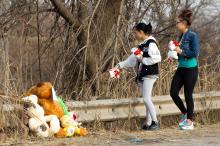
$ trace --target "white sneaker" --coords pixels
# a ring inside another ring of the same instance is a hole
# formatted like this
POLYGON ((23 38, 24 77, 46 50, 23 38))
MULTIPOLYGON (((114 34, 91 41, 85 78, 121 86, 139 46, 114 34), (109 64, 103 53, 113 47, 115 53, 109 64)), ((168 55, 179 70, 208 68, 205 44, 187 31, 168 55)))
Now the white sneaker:
POLYGON ((180 129, 183 130, 193 130, 194 128, 193 122, 189 119, 188 119, 182 124, 184 125, 180 126, 180 129))

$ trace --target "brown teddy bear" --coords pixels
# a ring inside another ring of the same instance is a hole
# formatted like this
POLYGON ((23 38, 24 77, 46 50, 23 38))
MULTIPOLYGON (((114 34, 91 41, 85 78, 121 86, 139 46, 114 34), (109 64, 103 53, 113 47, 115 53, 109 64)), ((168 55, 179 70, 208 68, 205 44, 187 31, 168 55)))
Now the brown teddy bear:
POLYGON ((38 83, 37 85, 30 88, 25 95, 27 96, 32 95, 36 95, 38 98, 38 104, 43 107, 44 111, 45 111, 45 115, 55 115, 60 119, 64 114, 64 110, 57 100, 54 100, 53 89, 54 91, 52 84, 49 82, 41 82, 43 83, 38 83))

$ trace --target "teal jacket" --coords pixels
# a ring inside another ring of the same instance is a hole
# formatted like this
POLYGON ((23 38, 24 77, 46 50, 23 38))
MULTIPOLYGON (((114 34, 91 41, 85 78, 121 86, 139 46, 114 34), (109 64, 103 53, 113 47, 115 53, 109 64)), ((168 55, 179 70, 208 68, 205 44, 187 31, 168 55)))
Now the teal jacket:
POLYGON ((179 63, 178 68, 192 68, 198 66, 197 57, 199 56, 200 50, 200 46, 199 39, 198 35, 194 32, 190 30, 189 29, 186 33, 181 35, 179 39, 179 42, 181 39, 180 48, 182 49, 182 53, 180 54, 179 55, 179 60, 178 58, 179 63))

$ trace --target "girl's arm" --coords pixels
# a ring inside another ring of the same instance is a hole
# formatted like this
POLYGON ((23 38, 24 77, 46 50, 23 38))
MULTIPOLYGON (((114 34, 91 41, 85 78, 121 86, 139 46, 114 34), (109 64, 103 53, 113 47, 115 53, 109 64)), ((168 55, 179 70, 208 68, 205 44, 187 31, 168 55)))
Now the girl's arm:
POLYGON ((199 40, 198 36, 194 33, 192 36, 191 40, 192 42, 192 48, 191 48, 187 50, 182 50, 181 54, 180 55, 191 58, 192 57, 198 57, 199 55, 200 49, 199 40))
POLYGON ((150 57, 143 57, 142 62, 143 64, 147 65, 151 65, 161 62, 161 57, 160 52, 156 44, 155 43, 151 43, 149 44, 148 53, 150 57))
POLYGON ((132 53, 127 59, 119 63, 118 63, 116 67, 121 69, 124 68, 128 68, 135 67, 136 63, 137 65, 137 60, 136 56, 132 53))

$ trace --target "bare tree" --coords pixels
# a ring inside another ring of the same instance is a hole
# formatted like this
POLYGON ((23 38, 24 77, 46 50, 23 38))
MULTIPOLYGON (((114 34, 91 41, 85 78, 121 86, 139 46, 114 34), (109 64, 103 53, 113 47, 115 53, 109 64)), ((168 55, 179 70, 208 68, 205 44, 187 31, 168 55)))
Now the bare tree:
MULTIPOLYGON (((79 100, 89 100, 93 97, 102 96, 121 97, 136 96, 137 94, 134 90, 136 87, 132 80, 135 76, 135 71, 124 72, 120 80, 115 81, 109 79, 107 71, 119 61, 127 57, 130 53, 130 49, 137 44, 132 35, 132 29, 135 24, 142 21, 147 22, 152 22, 154 29, 154 34, 158 40, 164 60, 161 65, 161 76, 154 92, 157 94, 168 94, 171 79, 175 66, 168 66, 166 62, 166 47, 169 40, 178 37, 175 27, 175 19, 180 9, 186 8, 190 8, 194 11, 195 17, 192 29, 198 32, 201 38, 202 46, 202 53, 200 59, 201 71, 201 77, 207 77, 202 79, 197 87, 197 91, 209 90, 215 87, 219 87, 215 84, 219 79, 218 72, 218 67, 213 64, 216 60, 218 55, 213 56, 213 54, 219 54, 218 48, 219 44, 219 27, 220 22, 219 17, 219 1, 198 0, 197 2, 190 0, 177 1, 175 0, 166 1, 162 0, 138 0, 134 1, 130 0, 94 0, 90 1, 84 0, 50 0, 46 1, 16 0, 0 1, 0 30, 3 44, 6 44, 6 36, 8 42, 6 55, 1 54, 1 68, 4 70, 0 76, 2 82, 1 89, 3 92, 7 88, 9 93, 19 94, 40 80, 53 82, 60 93, 69 97, 79 100), (207 71, 211 72, 212 68, 214 76, 207 76, 207 71), (7 68, 7 72, 3 69, 7 68)), ((2 46, 0 50, 5 50, 2 46)))

